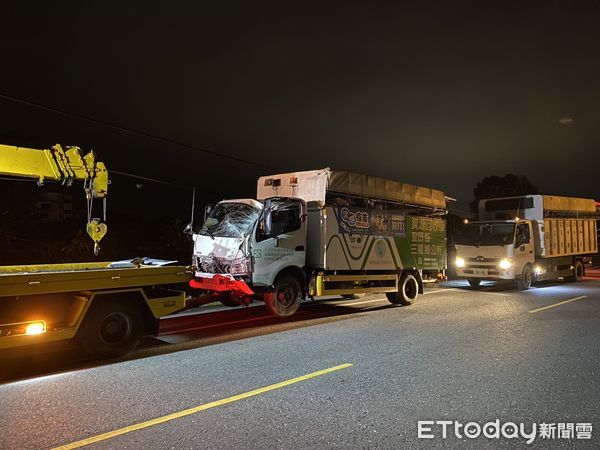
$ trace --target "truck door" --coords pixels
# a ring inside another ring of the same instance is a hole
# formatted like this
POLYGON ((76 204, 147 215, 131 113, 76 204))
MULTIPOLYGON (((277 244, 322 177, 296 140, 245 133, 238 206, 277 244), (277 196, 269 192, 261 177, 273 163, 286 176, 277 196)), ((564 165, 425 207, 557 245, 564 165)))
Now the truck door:
POLYGON ((265 200, 264 212, 258 225, 255 238, 256 242, 252 246, 252 254, 254 263, 253 276, 253 283, 260 285, 271 285, 279 271, 288 266, 295 266, 301 268, 305 267, 306 251, 306 205, 303 200, 292 198, 273 198, 265 200))
POLYGON ((528 263, 533 263, 535 259, 534 244, 533 236, 530 222, 521 222, 516 225, 515 231, 514 250, 514 269, 516 275, 521 275, 524 266, 528 263))

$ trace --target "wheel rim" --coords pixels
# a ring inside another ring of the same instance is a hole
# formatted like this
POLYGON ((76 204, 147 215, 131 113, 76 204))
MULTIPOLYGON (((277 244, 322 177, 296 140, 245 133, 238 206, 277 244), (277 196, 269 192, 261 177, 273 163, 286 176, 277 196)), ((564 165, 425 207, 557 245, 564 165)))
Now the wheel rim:
POLYGON ((277 293, 277 301, 281 306, 285 307, 289 307, 293 305, 295 301, 297 296, 292 286, 287 285, 280 288, 277 293))
POLYGON ((524 275, 525 281, 525 283, 528 287, 531 283, 532 279, 532 274, 531 270, 526 270, 525 273, 525 277, 524 275))
POLYGON ((132 326, 130 317, 124 313, 118 312, 114 312, 104 318, 100 324, 99 335, 102 342, 109 345, 117 344, 126 340, 131 334, 132 326))
POLYGON ((411 299, 412 299, 416 298, 418 290, 417 284, 415 280, 409 278, 406 282, 404 286, 404 291, 406 298, 411 299))

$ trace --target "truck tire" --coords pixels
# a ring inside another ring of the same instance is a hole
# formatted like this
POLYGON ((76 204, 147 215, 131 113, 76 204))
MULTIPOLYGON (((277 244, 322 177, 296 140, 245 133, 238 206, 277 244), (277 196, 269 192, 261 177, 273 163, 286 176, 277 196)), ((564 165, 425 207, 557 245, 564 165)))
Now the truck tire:
POLYGON ((526 290, 530 288, 533 280, 533 271, 531 265, 527 264, 528 265, 525 265, 522 272, 521 279, 517 280, 517 286, 519 290, 526 290))
POLYGON ((581 261, 577 260, 574 265, 573 268, 573 275, 565 277, 565 280, 571 282, 575 282, 584 280, 583 279, 584 271, 584 267, 581 261))
POLYGON ((273 290, 264 294, 264 302, 269 312, 278 317, 286 317, 290 316, 296 312, 301 302, 302 291, 300 283, 294 276, 288 275, 284 275, 276 279, 273 290))
POLYGON ((85 350, 91 355, 101 357, 114 357, 123 355, 135 349, 139 343, 144 327, 144 321, 142 311, 130 302, 124 301, 96 299, 87 313, 80 327, 77 337, 85 350))
POLYGON ((408 306, 413 304, 417 297, 419 290, 417 279, 411 273, 404 273, 401 277, 399 282, 398 291, 396 292, 389 292, 385 294, 389 302, 393 304, 401 304, 405 306, 408 306))
POLYGON ((474 278, 469 278, 468 281, 469 284, 472 289, 478 289, 480 288, 481 280, 482 279, 474 278))

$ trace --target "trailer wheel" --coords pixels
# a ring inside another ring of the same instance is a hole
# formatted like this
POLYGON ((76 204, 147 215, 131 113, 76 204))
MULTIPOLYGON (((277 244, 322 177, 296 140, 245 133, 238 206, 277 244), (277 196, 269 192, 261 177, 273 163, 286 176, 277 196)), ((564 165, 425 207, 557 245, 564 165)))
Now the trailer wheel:
POLYGON ((469 278, 468 281, 469 284, 472 289, 477 289, 479 288, 481 283, 481 279, 475 278, 469 278))
POLYGON ((524 266, 522 274, 521 279, 517 281, 517 286, 519 290, 526 290, 530 288, 532 284, 533 278, 533 272, 531 266, 528 264, 524 266))
POLYGON ((417 297, 419 290, 418 282, 412 274, 406 273, 401 276, 397 292, 389 292, 385 294, 389 302, 393 304, 401 304, 405 306, 413 304, 417 297))
POLYGON ((273 290, 264 294, 264 302, 269 312, 274 315, 280 317, 287 317, 296 312, 300 305, 302 292, 301 286, 298 280, 294 277, 290 275, 283 275, 275 281, 273 290))
POLYGON ((85 350, 92 355, 102 357, 113 357, 123 355, 136 348, 143 332, 144 324, 142 312, 132 304, 125 301, 101 300, 97 299, 91 306, 80 327, 78 338, 85 350))
POLYGON ((565 278, 566 281, 573 282, 582 281, 583 279, 584 271, 584 267, 581 261, 577 260, 574 265, 573 271, 573 275, 566 277, 565 278))

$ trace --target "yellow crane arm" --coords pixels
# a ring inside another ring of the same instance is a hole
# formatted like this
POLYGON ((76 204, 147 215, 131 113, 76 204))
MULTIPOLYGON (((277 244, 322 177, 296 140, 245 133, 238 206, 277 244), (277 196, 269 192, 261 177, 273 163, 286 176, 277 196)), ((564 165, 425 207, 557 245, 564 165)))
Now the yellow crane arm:
MULTIPOLYGON (((101 162, 96 160, 96 156, 92 150, 83 155, 79 147, 68 146, 63 149, 58 143, 49 149, 41 150, 0 144, 0 175, 35 179, 40 186, 47 180, 56 181, 70 186, 74 180, 83 180, 86 196, 89 202, 96 198, 105 199, 107 195, 109 181, 106 166, 101 162)), ((107 229, 106 224, 97 219, 91 219, 91 211, 89 208, 88 215, 87 232, 95 243, 94 253, 98 253, 98 243, 106 233, 107 229)))
POLYGON ((69 147, 65 150, 58 144, 49 149, 41 150, 0 144, 0 175, 23 177, 37 179, 40 185, 47 180, 57 181, 70 185, 73 180, 82 180, 90 182, 92 187, 91 193, 94 198, 102 198, 106 196, 108 188, 108 173, 104 164, 96 159, 96 155, 91 151, 82 156, 80 147, 69 147))

